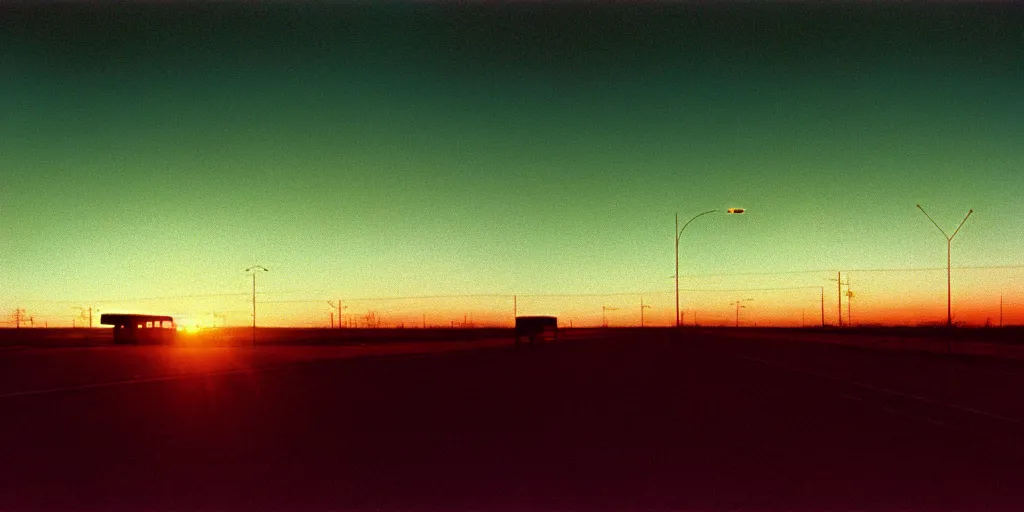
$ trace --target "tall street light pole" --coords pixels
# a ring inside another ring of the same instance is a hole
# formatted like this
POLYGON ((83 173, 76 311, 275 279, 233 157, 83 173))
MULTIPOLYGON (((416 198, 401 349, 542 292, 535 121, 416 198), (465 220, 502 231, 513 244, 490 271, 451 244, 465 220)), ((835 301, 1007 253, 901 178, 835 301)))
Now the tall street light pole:
MULTIPOLYGON (((688 225, 696 219, 704 215, 720 211, 717 209, 713 209, 696 215, 686 222, 680 230, 679 225, 678 212, 675 216, 675 228, 676 230, 675 243, 675 327, 680 327, 679 289, 679 242, 682 234, 688 225)), ((730 208, 726 210, 726 214, 743 214, 746 210, 742 208, 730 208)))
POLYGON ((952 327, 951 316, 951 242, 960 229, 966 221, 969 216, 974 212, 971 208, 953 233, 952 235, 946 235, 945 231, 927 214, 920 204, 916 204, 917 208, 921 210, 924 214, 939 230, 947 240, 947 327, 952 327))
POLYGON ((838 271, 836 279, 830 279, 830 281, 837 281, 837 315, 838 325, 841 329, 843 326, 841 311, 842 307, 842 289, 841 271, 838 271))
POLYGON ((246 269, 247 272, 251 273, 252 277, 252 346, 255 347, 256 335, 256 277, 257 271, 261 270, 267 273, 268 269, 259 265, 255 265, 246 269))

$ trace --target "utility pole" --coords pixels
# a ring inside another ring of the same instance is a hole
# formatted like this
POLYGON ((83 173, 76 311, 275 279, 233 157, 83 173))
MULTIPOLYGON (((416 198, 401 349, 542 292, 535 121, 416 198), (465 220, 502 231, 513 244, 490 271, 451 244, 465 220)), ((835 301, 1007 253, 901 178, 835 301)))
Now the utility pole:
POLYGON ((517 297, 515 294, 513 297, 513 305, 514 315, 514 319, 516 318, 518 314, 517 311, 517 297))
POLYGON ((643 301, 643 297, 641 295, 640 300, 640 327, 644 327, 644 309, 647 309, 651 307, 649 305, 645 305, 643 301))
POLYGON ((603 327, 607 328, 608 326, 606 315, 606 311, 613 311, 619 309, 605 306, 602 306, 602 327, 603 327))
POLYGON ((821 297, 821 327, 823 328, 825 325, 825 321, 824 298, 824 287, 820 287, 821 297))
POLYGON ((21 323, 31 319, 26 317, 26 311, 21 308, 17 308, 12 315, 16 326, 16 329, 20 329, 21 323))
MULTIPOLYGON (((91 307, 87 308, 83 307, 75 307, 73 308, 79 310, 79 318, 83 320, 87 320, 89 328, 93 328, 93 308, 91 307)), ((73 326, 77 323, 73 321, 73 326)))
POLYGON ((1001 293, 1000 298, 1000 306, 999 327, 1002 328, 1003 326, 1003 296, 1001 293))
POLYGON ((847 324, 849 327, 853 327, 852 314, 851 309, 852 299, 854 295, 850 287, 849 275, 846 282, 847 290, 846 294, 847 298, 847 307, 848 311, 847 320, 847 324))
POLYGON ((259 265, 255 265, 246 269, 246 272, 251 273, 252 277, 252 347, 255 348, 256 340, 256 277, 257 271, 261 270, 268 273, 268 269, 259 265))
POLYGON ((336 304, 331 301, 327 301, 330 307, 338 309, 337 310, 338 324, 338 328, 341 328, 342 310, 347 308, 347 306, 343 306, 341 300, 339 299, 336 304))
POLYGON ((740 308, 744 308, 747 307, 741 304, 744 302, 751 301, 754 299, 749 298, 745 299, 738 299, 734 302, 729 305, 736 305, 736 314, 735 327, 739 328, 739 312, 740 308))
POLYGON ((837 278, 833 280, 837 282, 837 294, 838 300, 837 311, 838 325, 841 329, 843 325, 842 318, 842 288, 841 271, 837 273, 837 278))

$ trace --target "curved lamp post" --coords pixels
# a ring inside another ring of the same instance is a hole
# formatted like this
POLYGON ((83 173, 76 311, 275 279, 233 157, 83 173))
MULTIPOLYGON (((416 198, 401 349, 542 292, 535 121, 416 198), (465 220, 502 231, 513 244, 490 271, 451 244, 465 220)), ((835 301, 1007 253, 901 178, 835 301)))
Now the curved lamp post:
MULTIPOLYGON (((675 240, 675 324, 677 328, 680 327, 679 300, 679 241, 683 232, 690 223, 701 216, 720 211, 719 209, 714 209, 697 214, 686 222, 681 229, 679 228, 678 213, 676 213, 675 220, 676 235, 675 240)), ((730 208, 726 210, 726 214, 743 214, 746 210, 742 208, 730 208)))

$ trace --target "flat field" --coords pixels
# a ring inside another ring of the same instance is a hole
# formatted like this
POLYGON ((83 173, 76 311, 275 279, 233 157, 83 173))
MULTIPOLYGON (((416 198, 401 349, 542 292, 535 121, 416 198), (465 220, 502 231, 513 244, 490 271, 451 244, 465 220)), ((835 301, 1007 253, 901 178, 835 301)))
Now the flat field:
POLYGON ((223 346, 116 346, 6 349, 0 352, 0 509, 5 510, 871 510, 1020 510, 1024 505, 1024 399, 1024 361, 926 350, 880 350, 796 335, 750 330, 567 330, 558 342, 515 347, 510 336, 307 345, 223 346))

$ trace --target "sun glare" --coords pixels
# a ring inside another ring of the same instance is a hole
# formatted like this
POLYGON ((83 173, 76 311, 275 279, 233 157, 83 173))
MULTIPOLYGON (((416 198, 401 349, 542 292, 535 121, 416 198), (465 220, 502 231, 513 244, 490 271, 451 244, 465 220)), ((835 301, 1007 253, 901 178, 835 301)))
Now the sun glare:
POLYGON ((177 319, 176 324, 177 330, 179 333, 190 334, 195 334, 201 331, 203 327, 202 322, 196 319, 186 317, 177 319))

